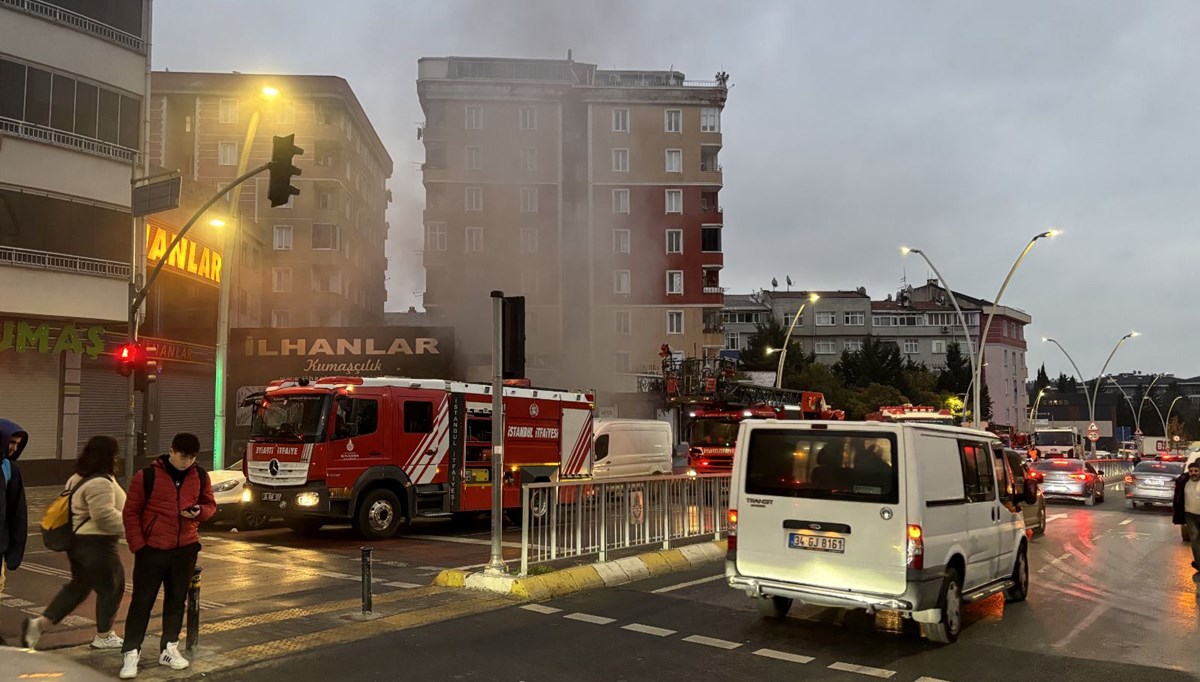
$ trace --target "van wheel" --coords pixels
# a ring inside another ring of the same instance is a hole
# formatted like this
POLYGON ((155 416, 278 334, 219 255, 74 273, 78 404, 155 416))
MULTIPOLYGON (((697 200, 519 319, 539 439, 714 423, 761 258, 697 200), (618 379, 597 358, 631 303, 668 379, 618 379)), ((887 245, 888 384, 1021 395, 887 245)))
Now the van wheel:
POLYGON ((1039 512, 1038 519, 1038 524, 1034 531, 1035 535, 1044 535, 1046 530, 1046 514, 1044 505, 1039 512))
POLYGON ((933 642, 943 644, 949 644, 957 641, 962 625, 962 608, 961 579, 956 568, 947 568, 942 589, 940 618, 938 623, 925 625, 926 637, 933 642))
POLYGON ((1012 576, 1013 586, 1007 589, 1004 594, 1006 603, 1014 603, 1024 601, 1028 595, 1029 581, 1029 576, 1027 554, 1027 549, 1023 544, 1017 554, 1012 576))
POLYGON ((268 516, 254 512, 246 511, 242 513, 239 523, 237 525, 240 529, 249 530, 257 530, 266 526, 269 519, 268 516))
POLYGON ((396 533, 401 521, 401 506, 399 498, 392 492, 386 489, 375 489, 368 493, 359 505, 355 520, 355 528, 364 539, 377 540, 390 538, 396 533))
POLYGON ((776 619, 780 619, 785 617, 789 611, 793 603, 791 598, 776 596, 768 596, 757 599, 757 607, 761 616, 765 618, 776 619))

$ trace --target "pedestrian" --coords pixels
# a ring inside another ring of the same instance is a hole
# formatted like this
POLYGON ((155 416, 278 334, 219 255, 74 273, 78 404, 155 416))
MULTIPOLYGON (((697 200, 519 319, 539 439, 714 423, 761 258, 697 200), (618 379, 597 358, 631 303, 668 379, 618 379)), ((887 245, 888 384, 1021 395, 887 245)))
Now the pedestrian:
POLYGON ((1197 572, 1193 579, 1200 582, 1200 459, 1188 464, 1186 472, 1177 479, 1175 486, 1173 508, 1173 524, 1185 526, 1190 538, 1190 544, 1193 560, 1191 566, 1197 572))
MULTIPOLYGON (((18 569, 23 559, 27 539, 28 513, 23 480, 16 461, 28 444, 28 434, 17 423, 0 418, 0 592, 4 591, 7 571, 14 571, 18 569)), ((5 642, 0 637, 0 645, 5 642)))
POLYGON ((96 592, 96 634, 90 646, 96 649, 119 649, 123 642, 112 628, 125 588, 125 573, 118 551, 118 540, 125 536, 122 513, 127 496, 115 478, 119 448, 117 440, 109 436, 94 436, 86 444, 76 462, 74 474, 68 479, 65 490, 71 491, 71 520, 73 532, 67 552, 71 574, 71 581, 61 588, 41 616, 27 619, 23 633, 23 646, 35 649, 41 636, 49 627, 60 622, 83 602, 92 591, 96 592))
POLYGON ((141 649, 152 610, 161 586, 163 593, 163 624, 158 662, 175 670, 186 669, 191 664, 179 653, 178 642, 184 615, 186 594, 200 548, 199 524, 215 515, 216 507, 208 474, 195 464, 200 445, 198 437, 189 433, 180 433, 174 437, 169 454, 160 457, 133 476, 123 516, 129 549, 135 554, 132 597, 126 621, 121 679, 136 678, 141 649))

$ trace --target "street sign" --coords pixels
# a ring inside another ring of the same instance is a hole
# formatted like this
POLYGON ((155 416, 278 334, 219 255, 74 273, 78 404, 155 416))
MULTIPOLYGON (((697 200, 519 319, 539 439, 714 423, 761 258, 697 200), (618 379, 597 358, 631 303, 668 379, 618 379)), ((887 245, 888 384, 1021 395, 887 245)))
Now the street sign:
POLYGON ((133 217, 139 217, 178 208, 181 188, 181 177, 176 175, 167 179, 135 186, 132 191, 131 210, 133 217))
POLYGON ((1178 442, 1181 440, 1180 436, 1176 435, 1172 437, 1172 438, 1174 442, 1178 442))
POLYGON ((1141 429, 1140 428, 1135 431, 1134 435, 1138 437, 1142 437, 1144 435, 1141 429))
POLYGON ((1094 443, 1100 439, 1100 431, 1098 426, 1094 421, 1088 425, 1086 435, 1088 440, 1094 443))

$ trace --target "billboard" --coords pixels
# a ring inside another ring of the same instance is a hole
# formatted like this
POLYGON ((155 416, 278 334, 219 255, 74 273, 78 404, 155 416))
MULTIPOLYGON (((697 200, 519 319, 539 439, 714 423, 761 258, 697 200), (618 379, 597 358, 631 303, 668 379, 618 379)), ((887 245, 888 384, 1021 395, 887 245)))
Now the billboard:
MULTIPOLYGON (((454 347, 453 328, 447 327, 395 327, 338 328, 240 328, 230 330, 226 399, 227 437, 235 448, 226 451, 240 453, 249 436, 252 413, 250 409, 241 407, 242 400, 253 393, 263 390, 270 381, 285 378, 341 376, 393 376, 419 378, 452 379, 454 347)), ((237 454, 226 459, 231 463, 241 457, 237 454)))

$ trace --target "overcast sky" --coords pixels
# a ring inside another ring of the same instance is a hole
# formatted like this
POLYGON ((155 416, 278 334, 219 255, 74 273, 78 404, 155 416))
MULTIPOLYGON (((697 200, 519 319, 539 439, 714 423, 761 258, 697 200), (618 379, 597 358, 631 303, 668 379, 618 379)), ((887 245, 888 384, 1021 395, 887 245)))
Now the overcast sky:
POLYGON ((1059 338, 1089 377, 1098 372, 1113 344, 1131 328, 1144 334, 1126 343, 1108 370, 1200 374, 1200 320, 1195 312, 1200 233, 1197 229, 1200 102, 1195 70, 1200 61, 1200 3, 1100 1, 910 2, 790 2, 494 0, 367 1, 363 0, 156 0, 153 63, 155 69, 330 74, 348 79, 395 161, 389 254, 389 310, 419 305, 422 189, 418 165, 424 157, 414 129, 422 118, 415 87, 417 58, 446 55, 563 58, 570 47, 576 59, 606 68, 678 69, 692 79, 709 79, 719 70, 730 72, 732 86, 722 122, 726 261, 722 285, 745 294, 790 275, 800 289, 850 289, 864 285, 875 299, 925 279, 928 271, 916 257, 900 258, 900 244, 923 248, 956 290, 991 299, 1028 238, 1054 225, 1065 231, 1057 240, 1038 242, 1002 300, 1031 314, 1028 363, 1031 377, 1043 360, 1052 375, 1071 367, 1043 335, 1059 338))

